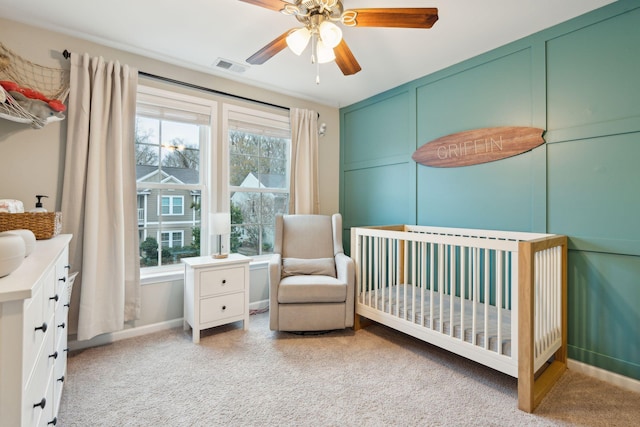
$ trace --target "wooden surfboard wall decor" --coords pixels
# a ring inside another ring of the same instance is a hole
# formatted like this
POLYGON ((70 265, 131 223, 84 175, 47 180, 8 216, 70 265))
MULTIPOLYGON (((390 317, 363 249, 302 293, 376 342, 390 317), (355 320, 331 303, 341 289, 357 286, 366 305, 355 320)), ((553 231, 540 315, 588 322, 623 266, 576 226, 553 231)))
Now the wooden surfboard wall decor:
POLYGON ((414 152, 411 159, 423 165, 434 167, 460 167, 490 162, 514 156, 531 150, 541 145, 545 142, 542 136, 545 130, 539 128, 506 126, 471 130, 440 137, 423 145, 414 152))

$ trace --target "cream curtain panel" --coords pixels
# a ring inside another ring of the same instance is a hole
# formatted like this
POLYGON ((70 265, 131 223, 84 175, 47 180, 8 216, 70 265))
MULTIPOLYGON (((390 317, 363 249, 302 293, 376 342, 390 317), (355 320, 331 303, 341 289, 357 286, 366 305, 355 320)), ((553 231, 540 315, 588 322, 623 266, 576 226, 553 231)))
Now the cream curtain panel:
POLYGON ((105 62, 103 58, 91 57, 72 53, 71 58, 71 72, 66 153, 62 203, 64 232, 73 234, 70 250, 72 270, 80 272, 74 285, 71 309, 72 321, 77 317, 77 340, 88 340, 100 334, 121 330, 125 322, 138 317, 140 301, 139 255, 138 242, 134 137, 137 79, 137 70, 115 62, 105 62))
POLYGON ((319 210, 318 167, 318 137, 317 122, 318 116, 315 111, 295 108, 291 108, 290 117, 292 137, 290 188, 289 214, 317 214, 319 210))

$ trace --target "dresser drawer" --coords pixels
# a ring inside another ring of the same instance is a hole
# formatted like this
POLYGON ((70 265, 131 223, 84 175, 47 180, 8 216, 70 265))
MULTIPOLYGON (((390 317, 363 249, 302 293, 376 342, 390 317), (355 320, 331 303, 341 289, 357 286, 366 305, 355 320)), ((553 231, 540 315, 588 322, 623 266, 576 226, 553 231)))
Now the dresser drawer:
POLYGON ((23 378, 29 379, 35 364, 35 359, 39 353, 46 337, 50 332, 53 327, 51 323, 53 319, 53 311, 49 310, 48 292, 52 289, 45 284, 53 282, 54 274, 51 272, 42 278, 43 282, 37 286, 36 294, 29 300, 25 301, 25 314, 23 326, 24 350, 23 378))
POLYGON ((200 299, 200 322, 203 323, 213 322, 236 316, 242 316, 244 312, 244 302, 245 294, 242 292, 239 293, 231 294, 215 297, 200 299))
POLYGON ((218 295, 224 293, 242 291, 244 288, 245 280, 244 275, 245 269, 242 267, 235 267, 237 268, 232 268, 201 271, 199 276, 200 286, 200 295, 204 297, 212 295, 218 295))
MULTIPOLYGON (((44 344, 39 353, 35 355, 32 374, 25 384, 26 388, 25 399, 23 403, 23 414, 29 419, 36 421, 43 415, 43 420, 49 417, 53 401, 53 393, 49 389, 51 379, 56 358, 53 357, 54 353, 54 347, 53 343, 54 337, 54 333, 47 333, 44 344), (33 406, 42 403, 42 406, 33 406)), ((30 425, 36 425, 35 423, 30 425)))

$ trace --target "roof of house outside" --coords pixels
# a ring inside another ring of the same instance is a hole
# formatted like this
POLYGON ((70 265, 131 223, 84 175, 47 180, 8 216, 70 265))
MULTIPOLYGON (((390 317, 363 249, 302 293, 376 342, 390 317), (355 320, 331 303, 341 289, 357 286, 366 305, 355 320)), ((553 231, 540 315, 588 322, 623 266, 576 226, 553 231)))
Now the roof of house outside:
MULTIPOLYGON (((193 169, 170 167, 162 167, 163 176, 163 180, 171 176, 184 184, 199 184, 199 171, 193 169)), ((159 167, 151 165, 136 165, 136 178, 137 182, 157 182, 147 179, 151 176, 157 175, 153 172, 159 172, 159 167)))

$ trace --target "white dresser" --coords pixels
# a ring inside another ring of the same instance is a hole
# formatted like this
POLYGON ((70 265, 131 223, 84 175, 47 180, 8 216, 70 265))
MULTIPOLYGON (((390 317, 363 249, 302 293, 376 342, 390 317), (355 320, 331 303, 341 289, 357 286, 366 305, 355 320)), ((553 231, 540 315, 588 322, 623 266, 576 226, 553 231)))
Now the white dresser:
POLYGON ((40 426, 55 425, 66 373, 68 308, 69 301, 68 288, 68 246, 72 235, 60 235, 51 239, 37 241, 35 249, 14 272, 0 279, 0 426, 40 426))
POLYGON ((184 327, 187 331, 190 324, 193 332, 193 342, 198 343, 200 339, 200 331, 208 328, 242 320, 244 329, 248 329, 249 321, 249 287, 250 277, 249 266, 251 258, 238 254, 230 254, 228 258, 215 259, 210 256, 183 258, 182 261, 185 265, 184 308, 184 327))

